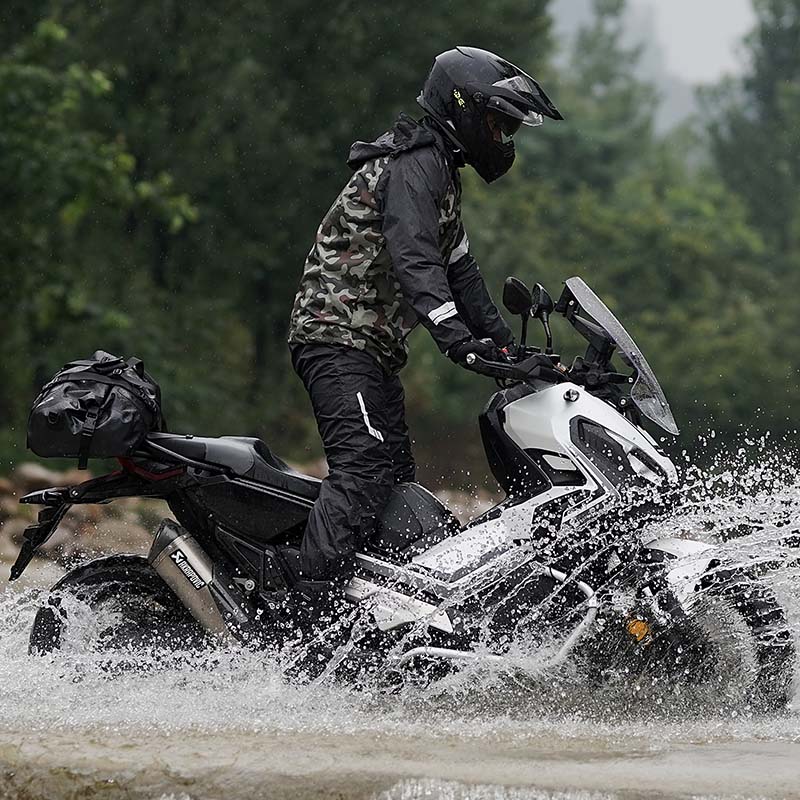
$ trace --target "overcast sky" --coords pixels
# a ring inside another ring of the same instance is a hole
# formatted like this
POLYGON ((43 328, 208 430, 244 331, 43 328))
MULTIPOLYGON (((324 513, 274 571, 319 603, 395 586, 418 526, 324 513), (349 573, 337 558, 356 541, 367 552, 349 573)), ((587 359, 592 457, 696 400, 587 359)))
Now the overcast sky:
POLYGON ((754 18, 750 0, 629 0, 631 7, 650 7, 654 10, 657 35, 663 49, 669 71, 693 83, 713 82, 725 73, 738 71, 736 52, 742 37, 753 26, 754 18))

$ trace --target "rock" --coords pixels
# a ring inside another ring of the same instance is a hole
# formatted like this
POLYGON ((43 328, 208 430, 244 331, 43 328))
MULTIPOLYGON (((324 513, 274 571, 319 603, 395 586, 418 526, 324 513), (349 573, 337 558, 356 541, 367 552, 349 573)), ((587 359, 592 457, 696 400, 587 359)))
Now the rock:
POLYGON ((60 527, 53 539, 55 545, 47 548, 48 555, 63 565, 71 567, 78 563, 106 555, 129 553, 144 555, 148 552, 152 539, 151 533, 141 525, 107 517, 96 523, 84 523, 77 531, 69 531, 69 535, 62 537, 65 526, 60 527))
POLYGON ((22 541, 23 534, 29 522, 23 519, 10 519, 0 523, 0 559, 12 561, 15 559, 22 541))
POLYGON ((89 470, 78 470, 77 468, 73 468, 62 473, 60 473, 62 482, 60 485, 70 486, 82 483, 94 477, 94 476, 89 470))
MULTIPOLYGON (((127 553, 146 554, 152 541, 152 534, 163 517, 171 514, 163 502, 131 498, 107 505, 77 505, 71 507, 53 535, 39 550, 41 557, 69 567, 86 560, 108 554, 127 553)), ((40 507, 19 504, 13 494, 0 494, 0 560, 12 560, 16 557, 25 528, 36 519, 40 507)), ((55 472, 31 463, 20 465, 14 475, 14 483, 20 495, 28 491, 74 483, 74 474, 55 472)), ((79 473, 79 479, 86 479, 86 473, 79 473)))
POLYGON ((16 499, 12 496, 0 495, 0 521, 14 517, 19 516, 20 510, 20 506, 16 499))
POLYGON ((87 525, 95 525, 101 520, 105 518, 108 514, 107 510, 109 507, 96 504, 79 504, 71 507, 66 516, 66 521, 71 522, 71 526, 74 529, 87 525))
POLYGON ((14 484, 9 480, 5 478, 0 478, 0 523, 4 520, 18 515, 19 505, 16 490, 14 484))
POLYGON ((92 477, 90 473, 86 471, 71 470, 66 472, 58 472, 47 468, 39 464, 31 462, 26 462, 16 467, 12 474, 11 479, 21 495, 47 488, 68 486, 85 481, 92 477))

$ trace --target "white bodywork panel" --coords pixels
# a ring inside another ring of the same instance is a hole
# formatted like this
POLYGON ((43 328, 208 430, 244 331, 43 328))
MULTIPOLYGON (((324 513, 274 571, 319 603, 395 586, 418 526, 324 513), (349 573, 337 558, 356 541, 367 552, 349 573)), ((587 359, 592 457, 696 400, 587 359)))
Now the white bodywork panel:
POLYGON ((452 623, 446 613, 438 611, 435 606, 359 578, 352 578, 345 590, 347 597, 354 602, 362 602, 370 598, 375 599, 372 611, 377 626, 380 630, 385 631, 407 624, 425 620, 426 624, 448 633, 453 633, 452 623))
POLYGON ((530 539, 534 530, 545 521, 539 512, 543 505, 558 498, 578 493, 586 497, 564 516, 564 522, 574 521, 591 510, 600 510, 620 496, 600 471, 570 439, 570 421, 577 417, 582 417, 607 429, 628 453, 638 448, 665 470, 670 480, 675 480, 676 473, 671 461, 660 453, 651 437, 631 423, 610 406, 571 383, 563 383, 522 398, 504 407, 506 434, 522 449, 534 448, 554 454, 560 469, 565 469, 567 460, 574 471, 581 471, 587 482, 581 486, 555 486, 523 503, 503 509, 499 517, 469 527, 413 559, 412 565, 444 581, 455 581, 519 541, 530 539), (570 402, 564 397, 568 389, 577 392, 578 400, 570 402))
MULTIPOLYGON (((579 416, 609 431, 629 454, 634 448, 643 451, 664 470, 671 482, 677 478, 676 471, 671 461, 659 452, 653 439, 644 431, 634 425, 607 403, 593 396, 582 388, 570 383, 563 383, 522 398, 504 408, 506 418, 505 431, 515 443, 524 449, 533 448, 561 455, 582 466, 588 462, 585 455, 572 443, 570 435, 570 422, 579 416), (567 401, 564 396, 570 391, 577 393, 577 400, 567 401)), ((592 471, 596 471, 589 462, 592 471)))
MULTIPOLYGON (((662 468, 670 483, 677 478, 672 461, 660 453, 654 440, 608 404, 570 382, 547 387, 504 406, 504 431, 520 449, 536 449, 550 455, 550 465, 560 470, 580 472, 586 481, 580 485, 554 486, 521 503, 504 507, 496 517, 472 525, 416 556, 403 568, 393 568, 387 563, 379 573, 420 589, 420 583, 431 582, 427 590, 435 596, 447 596, 461 584, 472 580, 481 568, 490 566, 496 558, 516 544, 530 540, 537 529, 551 521, 543 508, 552 501, 574 495, 573 504, 564 510, 562 523, 580 524, 619 500, 617 489, 572 441, 570 425, 575 418, 581 418, 601 427, 621 445, 633 469, 640 475, 656 484, 663 480, 632 452, 640 451, 662 468), (576 400, 565 399, 567 392, 576 400)), ((448 632, 453 630, 450 618, 433 605, 355 577, 346 590, 354 601, 374 597, 376 622, 381 631, 423 620, 433 627, 448 632)), ((690 564, 683 561, 669 575, 685 598, 709 563, 705 545, 687 540, 663 540, 660 545, 650 545, 676 556, 697 556, 690 564)))
POLYGON ((442 580, 458 580, 465 571, 477 568, 493 555, 505 551, 516 542, 530 539, 534 528, 538 526, 537 513, 544 502, 574 493, 576 487, 554 487, 549 490, 521 504, 504 509, 499 517, 467 528, 460 533, 436 545, 429 550, 413 558, 412 565, 425 570, 442 580))

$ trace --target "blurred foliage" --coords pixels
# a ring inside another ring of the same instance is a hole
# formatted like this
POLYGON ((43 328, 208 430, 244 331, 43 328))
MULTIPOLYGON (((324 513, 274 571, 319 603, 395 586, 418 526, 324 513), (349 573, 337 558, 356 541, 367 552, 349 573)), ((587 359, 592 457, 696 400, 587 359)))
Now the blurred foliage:
POLYGON ((166 183, 146 197, 133 175, 135 161, 121 139, 102 134, 83 120, 95 104, 107 101, 112 87, 104 72, 75 63, 57 64, 68 35, 65 28, 47 19, 0 57, 0 174, 3 180, 0 234, 0 291, 6 302, 0 322, 0 419, 17 430, 22 426, 33 389, 49 376, 53 363, 66 358, 72 344, 88 332, 98 340, 110 336, 130 322, 125 312, 93 289, 98 272, 90 267, 82 228, 94 215, 109 213, 120 215, 141 207, 190 217, 192 209, 185 197, 173 195, 166 183))
MULTIPOLYGON (((173 430, 262 436, 284 456, 301 460, 320 453, 310 406, 289 365, 285 339, 290 306, 317 223, 349 175, 344 161, 351 141, 378 136, 401 110, 415 113, 415 99, 434 54, 460 43, 494 49, 542 79, 567 121, 520 133, 518 162, 508 177, 489 188, 465 169, 465 219, 474 251, 496 296, 507 274, 540 281, 557 295, 562 279, 579 273, 606 299, 644 348, 672 401, 680 424, 726 432, 752 423, 757 408, 764 426, 790 431, 796 369, 793 295, 797 262, 800 93, 800 51, 795 46, 800 0, 758 0, 759 26, 750 38, 751 70, 739 84, 726 83, 707 95, 713 112, 707 131, 680 130, 661 140, 652 131, 655 91, 635 77, 638 52, 621 44, 622 0, 595 0, 595 17, 578 36, 566 70, 553 68, 547 0, 477 0, 397 7, 333 0, 322 11, 305 0, 220 2, 193 6, 156 0, 8 0, 0 11, 0 208, 0 289, 7 300, 0 322, 0 457, 6 462, 22 455, 26 409, 41 383, 64 362, 101 348, 143 358, 162 385, 168 422, 173 430)), ((493 387, 444 360, 423 330, 412 337, 412 359, 403 376, 417 453, 425 478, 433 482, 453 469, 481 472, 483 459, 474 419, 493 387)), ((578 351, 563 325, 555 331, 565 359, 578 351)))
POLYGON ((712 151, 720 173, 727 185, 745 200, 753 222, 769 241, 779 257, 792 258, 800 244, 800 140, 797 135, 800 115, 800 3, 795 0, 754 0, 758 24, 744 44, 750 68, 740 80, 729 79, 704 95, 712 115, 709 129, 712 151))

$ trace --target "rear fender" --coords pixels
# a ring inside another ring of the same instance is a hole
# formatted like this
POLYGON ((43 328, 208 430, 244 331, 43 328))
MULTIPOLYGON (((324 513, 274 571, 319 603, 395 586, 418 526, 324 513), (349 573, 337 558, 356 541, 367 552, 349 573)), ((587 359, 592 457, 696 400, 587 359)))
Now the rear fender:
POLYGON ((171 591, 152 568, 145 557, 127 554, 101 557, 80 565, 64 575, 51 589, 46 603, 38 609, 31 634, 29 650, 32 654, 43 654, 51 652, 61 638, 65 617, 62 605, 62 594, 72 595, 81 600, 85 599, 87 594, 105 583, 135 583, 157 594, 171 591))
POLYGON ((64 516, 72 505, 90 503, 106 503, 114 499, 125 497, 139 497, 166 498, 172 493, 185 474, 185 468, 181 467, 153 476, 124 469, 94 478, 73 486, 49 488, 31 493, 21 498, 19 503, 43 506, 38 515, 37 521, 26 528, 21 549, 10 573, 10 580, 14 581, 22 575, 39 548, 45 544, 55 532, 64 516))

